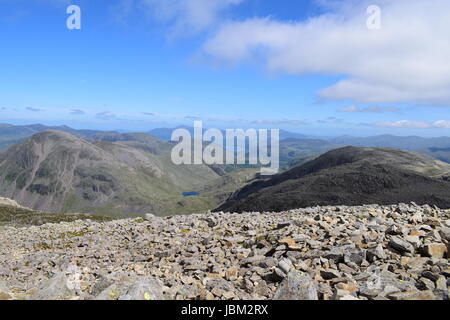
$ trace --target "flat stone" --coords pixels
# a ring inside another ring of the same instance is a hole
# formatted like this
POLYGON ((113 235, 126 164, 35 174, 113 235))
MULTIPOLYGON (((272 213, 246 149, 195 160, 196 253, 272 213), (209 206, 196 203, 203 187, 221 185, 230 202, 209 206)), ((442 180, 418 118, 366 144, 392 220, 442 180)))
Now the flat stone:
POLYGON ((327 259, 332 260, 336 263, 344 262, 344 256, 345 252, 343 249, 339 248, 335 248, 323 254, 323 257, 327 259))
POLYGON ((388 297, 393 300, 436 300, 436 296, 432 293, 434 292, 427 290, 429 291, 412 291, 389 294, 388 297))
POLYGON ((278 260, 272 257, 268 257, 270 258, 265 258, 259 265, 260 267, 265 268, 269 268, 276 267, 278 264, 278 260))
POLYGON ((284 244, 287 245, 288 248, 292 250, 297 250, 301 249, 301 245, 300 247, 296 242, 296 241, 291 238, 284 238, 279 241, 280 244, 284 244))
POLYGON ((278 266, 285 274, 289 273, 294 267, 292 263, 289 259, 283 259, 279 262, 278 266))
POLYGON ((284 279, 286 278, 286 273, 285 273, 279 268, 274 268, 272 272, 268 274, 264 277, 267 281, 272 282, 280 282, 284 279))
POLYGON ((330 280, 336 278, 340 278, 341 276, 340 272, 336 270, 332 269, 325 269, 327 270, 322 270, 321 269, 320 274, 324 280, 330 280))
POLYGON ((393 236, 390 241, 389 244, 390 246, 400 252, 407 252, 412 253, 414 252, 414 248, 412 244, 411 244, 405 240, 397 236, 393 236))
POLYGON ((418 288, 421 290, 434 290, 436 287, 434 282, 427 278, 420 278, 417 284, 418 284, 418 288))
POLYGON ((422 249, 422 251, 426 256, 439 259, 443 258, 446 254, 447 252, 447 246, 443 244, 435 243, 427 245, 425 245, 422 249))

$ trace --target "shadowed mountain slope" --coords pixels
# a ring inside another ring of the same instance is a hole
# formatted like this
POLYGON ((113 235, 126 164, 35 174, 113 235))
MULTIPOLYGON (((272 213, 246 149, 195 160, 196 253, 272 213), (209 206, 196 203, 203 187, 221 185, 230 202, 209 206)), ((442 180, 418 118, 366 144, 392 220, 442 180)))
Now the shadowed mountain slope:
POLYGON ((240 189, 216 210, 235 212, 250 211, 278 211, 300 207, 304 207, 320 205, 347 205, 407 203, 413 201, 420 204, 427 204, 450 208, 450 184, 448 177, 450 173, 450 165, 419 154, 392 149, 346 147, 331 151, 309 162, 268 179, 254 182, 240 189))

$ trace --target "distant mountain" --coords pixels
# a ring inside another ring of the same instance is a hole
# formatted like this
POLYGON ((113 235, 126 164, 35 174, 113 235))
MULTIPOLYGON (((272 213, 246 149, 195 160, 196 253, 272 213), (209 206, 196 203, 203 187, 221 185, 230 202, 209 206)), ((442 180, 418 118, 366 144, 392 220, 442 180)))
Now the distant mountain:
MULTIPOLYGON (((194 131, 194 127, 184 126, 177 126, 179 127, 171 128, 157 128, 149 131, 148 134, 149 134, 161 140, 166 141, 170 141, 171 137, 173 131, 180 128, 188 130, 193 136, 194 131)), ((315 137, 298 133, 290 132, 285 130, 281 130, 279 131, 280 135, 280 140, 289 139, 314 139, 315 137)), ((222 130, 222 131, 225 136, 225 130, 222 130)), ((204 131, 208 129, 204 128, 204 131)))
POLYGON ((221 177, 207 165, 189 165, 175 166, 170 159, 171 144, 157 139, 146 134, 117 134, 92 136, 93 141, 88 141, 63 131, 45 131, 36 134, 24 141, 11 147, 0 154, 0 195, 16 200, 20 204, 31 208, 48 212, 82 212, 121 216, 129 214, 136 215, 149 212, 160 215, 192 212, 206 210, 215 204, 210 198, 195 197, 188 199, 182 196, 182 192, 194 191, 208 182, 212 182, 221 177))
POLYGON ((102 132, 90 136, 88 140, 95 142, 101 141, 108 142, 119 142, 143 151, 158 155, 170 154, 174 144, 169 142, 163 141, 155 137, 145 133, 123 133, 123 134, 115 132, 102 132))
POLYGON ((280 130, 279 132, 280 136, 280 140, 291 139, 318 139, 318 138, 314 136, 297 133, 284 130, 280 130))
POLYGON ((326 152, 337 148, 343 146, 325 140, 317 139, 301 139, 289 138, 280 141, 280 165, 283 170, 289 169, 293 167, 304 163, 326 152))
POLYGON ((61 131, 68 132, 78 137, 87 138, 92 135, 93 135, 98 133, 102 131, 92 130, 78 130, 71 128, 67 126, 47 126, 40 124, 22 125, 0 124, 0 151, 4 150, 10 146, 19 142, 37 133, 48 130, 57 130, 61 131))
POLYGON ((393 149, 346 147, 331 151, 311 161, 268 179, 256 181, 240 189, 216 210, 235 212, 250 211, 276 211, 320 205, 348 205, 408 203, 413 201, 419 204, 428 204, 450 209, 450 165, 423 155, 393 149))
MULTIPOLYGON (((435 158, 445 162, 450 163, 450 137, 445 137, 429 138, 414 136, 405 137, 390 135, 383 135, 368 137, 363 137, 343 136, 332 138, 318 138, 311 136, 284 130, 280 130, 280 159, 282 169, 288 169, 295 165, 301 164, 321 154, 330 150, 345 146, 368 147, 386 147, 418 152, 435 158)), ((136 135, 133 133, 125 133, 121 131, 112 131, 108 132, 97 130, 79 130, 66 126, 47 126, 40 124, 34 124, 21 126, 17 126, 8 124, 0 124, 0 151, 5 149, 12 145, 20 142, 36 133, 48 130, 56 130, 68 132, 80 138, 96 141, 115 141, 116 137, 121 137, 118 139, 129 139, 122 135, 136 135)), ((193 128, 188 126, 180 126, 175 128, 159 128, 151 130, 147 134, 166 142, 170 140, 173 131, 178 128, 182 128, 188 130, 193 136, 193 128)))
POLYGON ((184 129, 188 130, 193 136, 194 131, 194 127, 184 126, 177 126, 179 127, 171 128, 156 128, 149 131, 148 134, 152 135, 152 136, 164 141, 171 141, 171 137, 174 130, 179 129, 184 129))
POLYGON ((348 145, 364 147, 383 147, 414 151, 431 156, 442 161, 450 163, 450 137, 436 137, 428 138, 416 136, 406 136, 406 137, 390 135, 378 135, 380 136, 362 137, 342 136, 328 140, 332 143, 340 145, 348 145))
POLYGON ((330 142, 338 144, 369 147, 381 147, 394 148, 406 150, 415 150, 428 149, 433 147, 436 148, 450 148, 450 137, 445 137, 429 138, 414 136, 406 136, 406 137, 390 135, 378 135, 380 136, 364 137, 343 136, 330 139, 330 142))

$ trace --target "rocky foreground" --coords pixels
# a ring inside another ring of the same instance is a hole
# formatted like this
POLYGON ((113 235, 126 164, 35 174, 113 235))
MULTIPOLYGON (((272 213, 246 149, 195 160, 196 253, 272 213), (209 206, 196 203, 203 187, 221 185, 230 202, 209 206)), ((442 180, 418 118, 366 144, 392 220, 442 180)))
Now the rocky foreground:
POLYGON ((450 211, 423 206, 401 204, 393 206, 321 207, 293 210, 280 213, 246 213, 240 214, 212 213, 162 218, 147 215, 145 219, 133 219, 102 222, 83 220, 23 228, 0 227, 0 299, 203 299, 318 299, 365 300, 370 299, 411 300, 447 300, 449 296, 450 211))

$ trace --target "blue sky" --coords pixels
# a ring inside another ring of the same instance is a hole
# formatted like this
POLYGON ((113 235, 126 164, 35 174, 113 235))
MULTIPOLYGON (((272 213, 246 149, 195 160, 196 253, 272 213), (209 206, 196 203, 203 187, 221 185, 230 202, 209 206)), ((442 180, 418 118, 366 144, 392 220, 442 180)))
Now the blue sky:
POLYGON ((366 135, 386 133, 405 135, 442 136, 450 133, 450 65, 449 22, 444 13, 450 11, 449 1, 437 0, 431 4, 422 0, 375 1, 297 0, 105 0, 92 1, 37 0, 0 0, 0 122, 19 124, 31 123, 64 124, 79 128, 146 130, 156 127, 172 127, 180 124, 191 125, 194 119, 202 119, 207 127, 261 127, 278 128, 315 135, 366 135), (68 30, 66 26, 66 9, 71 3, 81 7, 81 30, 68 30), (381 10, 381 30, 369 30, 366 25, 368 5, 378 3, 381 10))

